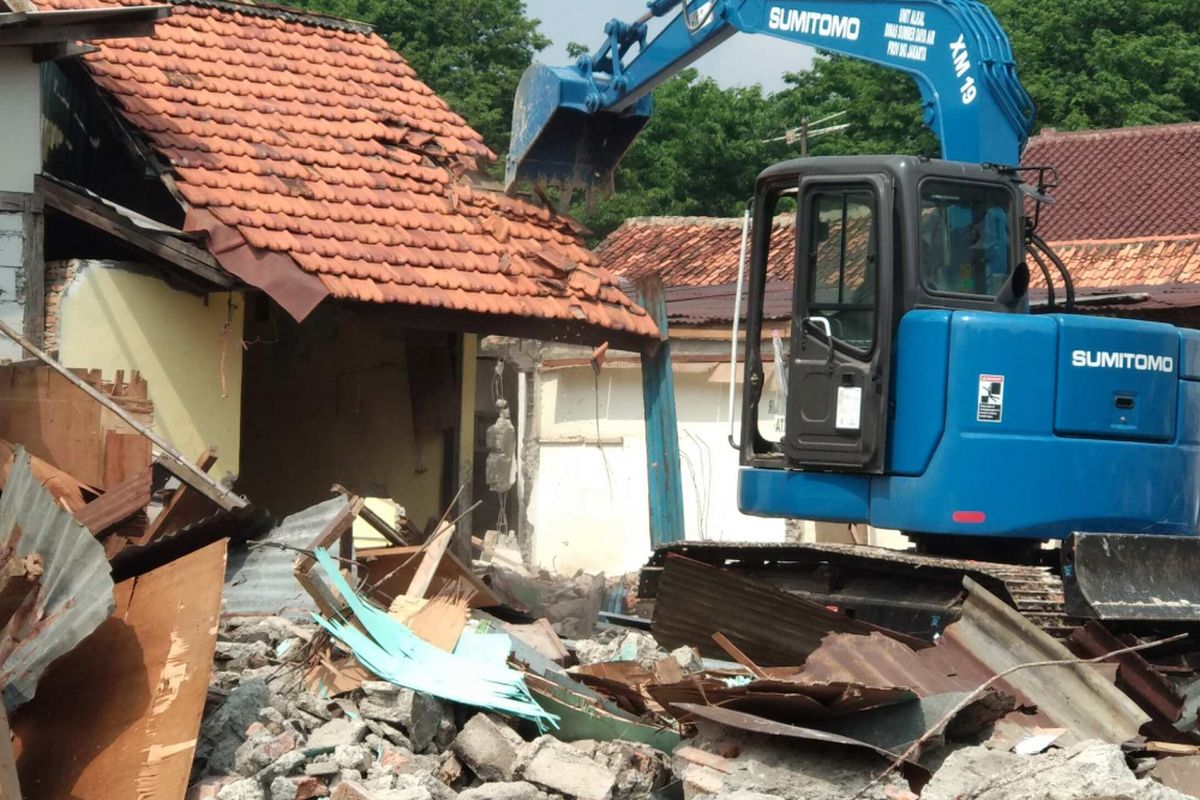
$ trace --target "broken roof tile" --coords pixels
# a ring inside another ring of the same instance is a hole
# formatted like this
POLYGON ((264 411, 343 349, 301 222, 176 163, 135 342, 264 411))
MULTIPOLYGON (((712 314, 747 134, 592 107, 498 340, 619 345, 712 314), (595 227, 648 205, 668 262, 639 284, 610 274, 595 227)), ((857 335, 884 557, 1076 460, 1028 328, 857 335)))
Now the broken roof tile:
MULTIPOLYGON (((577 326, 581 318, 600 330, 640 337, 658 334, 653 321, 617 288, 617 281, 578 240, 575 223, 530 204, 471 184, 460 176, 495 158, 479 135, 420 79, 404 59, 366 25, 272 6, 215 0, 175 0, 172 15, 158 24, 155 37, 105 41, 83 60, 97 85, 111 96, 117 109, 172 169, 187 211, 205 211, 256 249, 288 256, 304 271, 316 275, 334 297, 369 302, 388 302, 538 318, 577 326), (556 281, 565 262, 589 266, 594 280, 556 281)), ((38 0, 47 9, 94 6, 98 0, 38 0)), ((143 0, 99 0, 104 5, 136 5, 143 0)))

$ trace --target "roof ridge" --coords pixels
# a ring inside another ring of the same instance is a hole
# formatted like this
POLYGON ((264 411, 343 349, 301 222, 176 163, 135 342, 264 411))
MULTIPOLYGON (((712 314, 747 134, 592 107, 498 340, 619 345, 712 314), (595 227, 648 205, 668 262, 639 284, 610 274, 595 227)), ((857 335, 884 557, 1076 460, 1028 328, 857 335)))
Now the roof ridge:
POLYGON ((1200 242, 1200 234, 1166 234, 1141 237, 1101 238, 1079 239, 1068 239, 1046 242, 1052 249, 1081 246, 1118 246, 1161 243, 1193 243, 1200 242))
POLYGON ((1036 135, 1029 139, 1029 145, 1039 142, 1064 139, 1111 138, 1133 137, 1150 133, 1176 133, 1194 130, 1200 131, 1200 121, 1184 121, 1182 122, 1135 125, 1119 127, 1072 130, 1061 130, 1051 127, 1044 128, 1036 135))
MULTIPOLYGON (((626 218, 619 227, 649 226, 660 227, 691 226, 718 227, 740 227, 743 222, 743 217, 730 217, 653 215, 655 216, 640 216, 626 218)), ((774 216, 774 224, 782 224, 794 223, 794 215, 789 213, 774 216)))
POLYGON ((375 33, 374 26, 368 23, 355 21, 335 16, 287 6, 270 3, 261 3, 250 0, 167 0, 174 6, 193 6, 280 20, 293 23, 368 35, 375 33))

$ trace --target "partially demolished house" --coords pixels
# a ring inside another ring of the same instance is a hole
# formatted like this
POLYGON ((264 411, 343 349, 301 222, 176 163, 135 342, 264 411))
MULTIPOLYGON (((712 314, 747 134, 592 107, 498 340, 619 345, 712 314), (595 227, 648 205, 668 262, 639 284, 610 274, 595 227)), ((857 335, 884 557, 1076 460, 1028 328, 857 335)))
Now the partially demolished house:
MULTIPOLYGON (((460 510, 470 509, 477 443, 476 395, 482 396, 479 436, 497 414, 477 375, 477 333, 639 348, 658 334, 655 325, 581 244, 571 221, 493 190, 481 171, 494 157, 479 137, 383 40, 362 24, 268 6, 201 0, 176 4, 152 37, 105 41, 82 58, 45 65, 42 71, 44 169, 33 188, 45 204, 47 296, 44 342, 67 366, 138 372, 147 382, 157 430, 193 458, 214 446, 218 458, 212 474, 235 476, 237 489, 281 516, 324 498, 335 481, 360 494, 393 498, 421 525, 457 496, 460 510)), ((95 4, 90 0, 45 0, 57 10, 95 4)))

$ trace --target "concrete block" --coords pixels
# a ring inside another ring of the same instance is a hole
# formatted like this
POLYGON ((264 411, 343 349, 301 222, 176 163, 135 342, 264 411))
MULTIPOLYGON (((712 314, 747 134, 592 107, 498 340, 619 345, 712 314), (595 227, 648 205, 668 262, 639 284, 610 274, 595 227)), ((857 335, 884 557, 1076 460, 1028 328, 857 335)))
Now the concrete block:
POLYGON ((270 800, 296 800, 298 792, 296 782, 289 778, 280 776, 273 779, 269 786, 269 796, 270 800))
POLYGON ((517 772, 518 776, 547 790, 583 800, 606 800, 610 797, 617 777, 609 770, 590 758, 580 750, 547 735, 538 738, 524 747, 519 755, 517 772))
POLYGON ((258 781, 253 779, 243 779, 227 785, 217 794, 217 800, 267 800, 267 797, 258 781))
POLYGON ((340 717, 328 721, 313 730, 309 737, 306 745, 308 749, 331 747, 348 744, 356 744, 364 740, 369 730, 365 723, 340 717))
POLYGON ((523 781, 505 782, 487 783, 477 787, 466 790, 458 794, 458 800, 546 800, 547 794, 533 784, 523 781))
POLYGON ((359 744, 343 744, 336 746, 333 754, 334 760, 341 769, 347 769, 365 772, 371 765, 374 760, 372 753, 366 746, 359 744))
MULTIPOLYGON (((483 713, 471 717, 451 745, 452 752, 476 775, 483 781, 512 781, 518 753, 511 737, 505 734, 506 730, 514 734, 507 725, 498 724, 483 713)), ((523 745, 518 735, 517 741, 523 745)))
POLYGON ((364 682, 361 687, 366 697, 359 703, 359 711, 365 718, 398 726, 405 731, 415 751, 425 751, 437 736, 443 720, 450 717, 447 707, 435 698, 386 682, 364 682))

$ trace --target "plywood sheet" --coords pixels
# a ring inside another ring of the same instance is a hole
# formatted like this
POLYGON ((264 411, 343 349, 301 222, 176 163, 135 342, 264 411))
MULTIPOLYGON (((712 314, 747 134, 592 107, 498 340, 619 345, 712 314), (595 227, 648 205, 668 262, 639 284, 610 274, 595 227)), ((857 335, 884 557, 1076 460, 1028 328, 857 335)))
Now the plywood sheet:
POLYGON ((36 698, 21 709, 14 720, 18 767, 24 796, 47 800, 132 800, 136 798, 181 798, 185 794, 213 658, 227 544, 222 540, 115 588, 117 610, 98 630, 43 675, 36 698))
MULTIPOLYGON (((149 464, 149 443, 140 444, 132 440, 114 441, 115 453, 107 455, 108 432, 137 436, 130 427, 61 375, 42 365, 22 363, 0 365, 0 437, 25 446, 29 452, 91 486, 107 488, 149 464)), ((137 375, 127 383, 122 375, 116 383, 104 383, 99 370, 75 370, 76 375, 111 397, 145 425, 152 425, 152 405, 146 398, 147 384, 137 375)))

